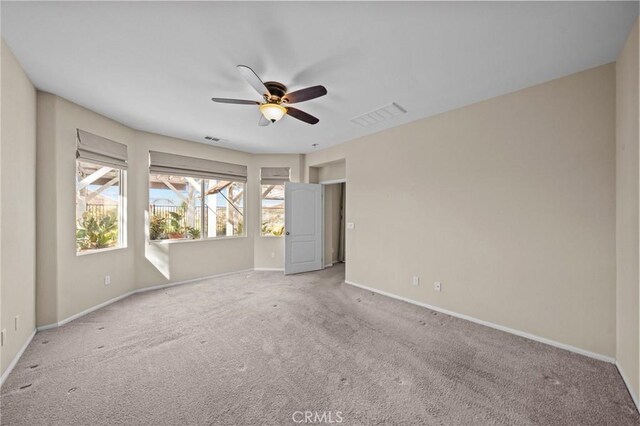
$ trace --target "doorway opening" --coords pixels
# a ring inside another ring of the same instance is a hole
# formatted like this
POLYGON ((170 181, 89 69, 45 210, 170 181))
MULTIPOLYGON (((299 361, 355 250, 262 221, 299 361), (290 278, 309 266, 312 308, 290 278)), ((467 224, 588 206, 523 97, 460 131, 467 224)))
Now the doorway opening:
POLYGON ((345 221, 346 213, 346 182, 324 183, 324 267, 326 268, 346 261, 346 248, 345 233, 346 225, 345 221))

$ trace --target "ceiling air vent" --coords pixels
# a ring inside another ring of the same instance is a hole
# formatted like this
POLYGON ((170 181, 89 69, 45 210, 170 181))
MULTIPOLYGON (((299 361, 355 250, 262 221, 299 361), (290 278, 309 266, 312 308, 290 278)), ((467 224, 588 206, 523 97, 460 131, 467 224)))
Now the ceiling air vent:
POLYGON ((394 102, 380 108, 353 118, 350 121, 362 127, 369 127, 392 118, 399 115, 406 113, 406 110, 394 102))
POLYGON ((221 140, 223 139, 210 136, 206 136, 203 138, 211 142, 218 142, 223 141, 221 140))

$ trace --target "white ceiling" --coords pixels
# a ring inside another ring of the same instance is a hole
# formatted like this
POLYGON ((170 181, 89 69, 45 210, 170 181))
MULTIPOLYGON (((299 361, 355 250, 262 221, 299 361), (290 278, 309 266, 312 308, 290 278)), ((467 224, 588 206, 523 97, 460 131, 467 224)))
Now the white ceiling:
POLYGON ((105 2, 1 2, 1 33, 38 89, 61 96, 132 127, 204 143, 206 135, 225 139, 221 146, 252 152, 304 153, 583 70, 614 61, 638 13, 638 2, 501 2, 317 3, 105 2), (257 127, 259 112, 255 106, 213 104, 211 97, 259 99, 235 69, 236 64, 250 65, 264 80, 277 80, 294 90, 322 83, 329 91, 325 97, 295 105, 321 119, 314 127, 289 117, 269 127, 257 127), (392 102, 400 104, 408 113, 365 129, 353 123, 349 119, 392 102))

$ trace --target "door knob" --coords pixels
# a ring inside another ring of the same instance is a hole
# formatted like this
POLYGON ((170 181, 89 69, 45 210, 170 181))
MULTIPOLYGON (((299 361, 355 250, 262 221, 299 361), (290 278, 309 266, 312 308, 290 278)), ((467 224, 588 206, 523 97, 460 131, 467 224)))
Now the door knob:
POLYGON ((287 231, 285 234, 286 235, 287 235, 291 234, 287 231))

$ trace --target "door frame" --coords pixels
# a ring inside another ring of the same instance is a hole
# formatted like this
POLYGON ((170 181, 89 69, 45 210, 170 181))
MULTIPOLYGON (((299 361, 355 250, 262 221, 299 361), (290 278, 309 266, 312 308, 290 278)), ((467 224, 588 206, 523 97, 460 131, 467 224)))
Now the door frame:
POLYGON ((343 179, 337 179, 324 181, 318 182, 319 184, 326 185, 341 183, 345 183, 346 185, 347 181, 346 178, 341 178, 343 179))
MULTIPOLYGON (((317 182, 322 185, 323 193, 323 212, 326 205, 325 187, 328 185, 344 183, 345 185, 344 189, 346 192, 347 178, 336 179, 317 182)), ((322 229, 323 227, 322 236, 323 248, 322 252, 323 262, 323 269, 325 269, 333 266, 333 264, 329 265, 326 264, 326 260, 324 258, 324 249, 326 245, 325 236, 325 218, 323 217, 322 229)), ((345 204, 344 208, 346 212, 346 195, 345 198, 345 204)), ((342 219, 344 219, 345 223, 345 228, 346 226, 346 216, 342 219)), ((345 236, 345 248, 346 246, 346 234, 345 236)), ((346 233, 346 228, 345 229, 345 235, 346 233)))

